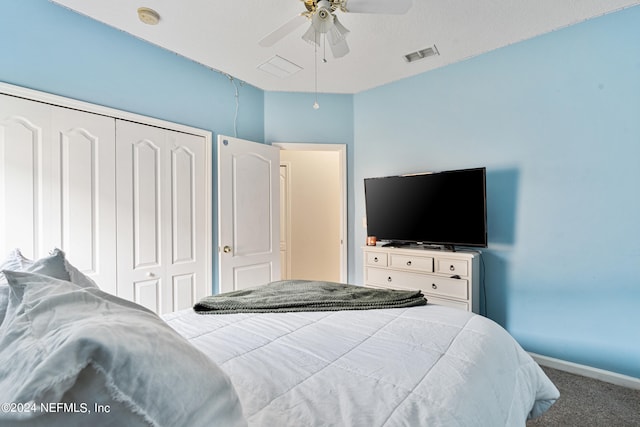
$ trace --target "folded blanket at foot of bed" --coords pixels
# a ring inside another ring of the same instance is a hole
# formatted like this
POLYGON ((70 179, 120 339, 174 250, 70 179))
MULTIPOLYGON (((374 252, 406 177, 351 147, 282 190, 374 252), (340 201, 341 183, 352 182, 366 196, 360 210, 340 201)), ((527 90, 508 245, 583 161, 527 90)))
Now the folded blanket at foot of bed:
POLYGON ((205 297, 195 304, 194 309, 199 314, 259 313, 304 311, 320 311, 359 310, 405 307, 426 305, 426 300, 421 291, 369 288, 361 286, 321 281, 297 280, 285 280, 270 283, 262 286, 205 297))

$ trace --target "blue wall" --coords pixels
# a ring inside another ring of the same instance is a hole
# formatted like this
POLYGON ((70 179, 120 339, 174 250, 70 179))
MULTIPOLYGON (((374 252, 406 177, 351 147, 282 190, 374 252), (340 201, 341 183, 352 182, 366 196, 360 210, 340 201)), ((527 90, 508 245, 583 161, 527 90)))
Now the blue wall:
MULTIPOLYGON (((507 328, 527 350, 640 378, 640 221, 640 7, 635 7, 485 54, 466 61, 355 95, 355 241, 365 242, 365 231, 359 224, 364 212, 363 178, 391 174, 487 166, 489 247, 483 255, 486 266, 486 314, 507 328)), ((362 264, 361 251, 355 251, 355 264, 362 264)), ((362 282, 362 270, 357 270, 355 281, 362 282)))
MULTIPOLYGON (((239 85, 238 137, 263 142, 308 142, 345 143, 348 147, 350 221, 349 280, 362 282, 360 246, 365 240, 362 181, 363 177, 420 171, 487 166, 490 246, 484 255, 486 267, 487 315, 505 326, 529 351, 640 377, 640 317, 637 308, 640 297, 640 200, 637 187, 640 182, 640 12, 639 6, 508 47, 466 61, 355 95, 319 95, 320 111, 312 110, 313 94, 266 93, 249 85, 239 85)), ((0 63, 1 81, 227 134, 234 135, 235 89, 224 75, 43 0, 0 0, 0 40, 4 40, 0 63)))
POLYGON ((319 94, 317 99, 320 106, 318 110, 311 108, 316 95, 310 93, 266 92, 264 96, 265 100, 265 142, 307 142, 318 143, 353 144, 353 95, 335 94, 319 94))

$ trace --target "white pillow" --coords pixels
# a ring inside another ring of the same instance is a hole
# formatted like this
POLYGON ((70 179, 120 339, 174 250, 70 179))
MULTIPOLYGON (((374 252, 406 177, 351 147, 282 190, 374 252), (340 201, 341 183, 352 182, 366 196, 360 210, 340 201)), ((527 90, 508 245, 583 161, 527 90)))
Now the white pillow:
POLYGON ((22 267, 22 256, 19 249, 15 248, 7 256, 5 260, 0 264, 0 285, 7 285, 7 282, 1 270, 6 270, 21 271, 22 267))
POLYGON ((15 270, 19 271, 22 270, 22 262, 23 258, 19 250, 20 249, 15 249, 10 252, 5 260, 0 265, 0 326, 5 318, 8 304, 9 292, 9 288, 5 277, 2 271, 5 270, 15 270))
POLYGON ((0 283, 0 325, 2 324, 5 318, 8 305, 9 293, 9 289, 8 285, 0 283))
POLYGON ((93 287, 98 288, 98 284, 90 278, 84 274, 68 261, 65 256, 64 261, 65 267, 70 277, 70 281, 82 287, 93 287))
POLYGON ((0 326, 6 317, 9 294, 9 289, 6 280, 2 271, 4 270, 33 272, 72 282, 83 287, 97 287, 96 283, 81 272, 67 260, 64 252, 56 247, 52 252, 50 256, 34 261, 26 258, 17 247, 9 254, 7 258, 0 266, 0 326))
POLYGON ((94 281, 81 272, 66 259, 66 254, 61 250, 57 248, 51 251, 50 256, 42 258, 36 261, 30 260, 20 254, 19 250, 16 250, 20 258, 22 267, 19 271, 27 271, 41 274, 64 280, 70 281, 82 287, 98 287, 94 281))
MULTIPOLYGON (((95 399, 104 399, 105 395, 124 404, 130 413, 143 418, 153 426, 204 425, 246 426, 239 400, 228 376, 206 356, 179 335, 155 314, 145 308, 92 287, 84 288, 70 282, 34 273, 4 271, 11 290, 7 320, 0 327, 0 402, 61 402, 87 374, 95 373, 92 386, 85 389, 95 389, 95 382, 103 378, 101 392, 82 396, 82 402, 94 404, 95 399)), ((43 413, 0 412, 0 425, 19 420, 26 426, 43 425, 43 413)), ((55 420, 56 425, 84 425, 82 414, 70 413, 55 420)), ((126 421, 104 418, 105 424, 91 423, 92 427, 122 421, 126 425, 126 421)))
POLYGON ((70 276, 65 264, 65 256, 64 252, 58 249, 54 249, 49 256, 38 259, 34 261, 27 258, 22 255, 19 250, 16 250, 20 259, 21 267, 18 271, 26 271, 40 274, 67 281, 70 281, 70 276))

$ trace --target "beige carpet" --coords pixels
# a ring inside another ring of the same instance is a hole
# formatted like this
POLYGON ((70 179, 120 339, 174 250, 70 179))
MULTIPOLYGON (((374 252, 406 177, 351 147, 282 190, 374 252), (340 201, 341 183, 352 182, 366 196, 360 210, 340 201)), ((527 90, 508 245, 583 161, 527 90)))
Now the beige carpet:
POLYGON ((544 370, 560 391, 561 397, 544 415, 535 420, 527 421, 527 427, 553 426, 564 427, 578 426, 583 427, 640 427, 640 391, 623 387, 554 369, 543 367, 544 370))

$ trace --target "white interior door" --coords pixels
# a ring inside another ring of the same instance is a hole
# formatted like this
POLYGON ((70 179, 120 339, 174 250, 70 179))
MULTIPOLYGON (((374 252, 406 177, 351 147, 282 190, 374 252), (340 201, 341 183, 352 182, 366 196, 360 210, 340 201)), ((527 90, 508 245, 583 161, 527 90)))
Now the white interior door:
POLYGON ((219 245, 219 273, 220 293, 256 286, 280 279, 280 265, 279 166, 279 149, 271 146, 221 135, 218 138, 218 191, 219 245))

